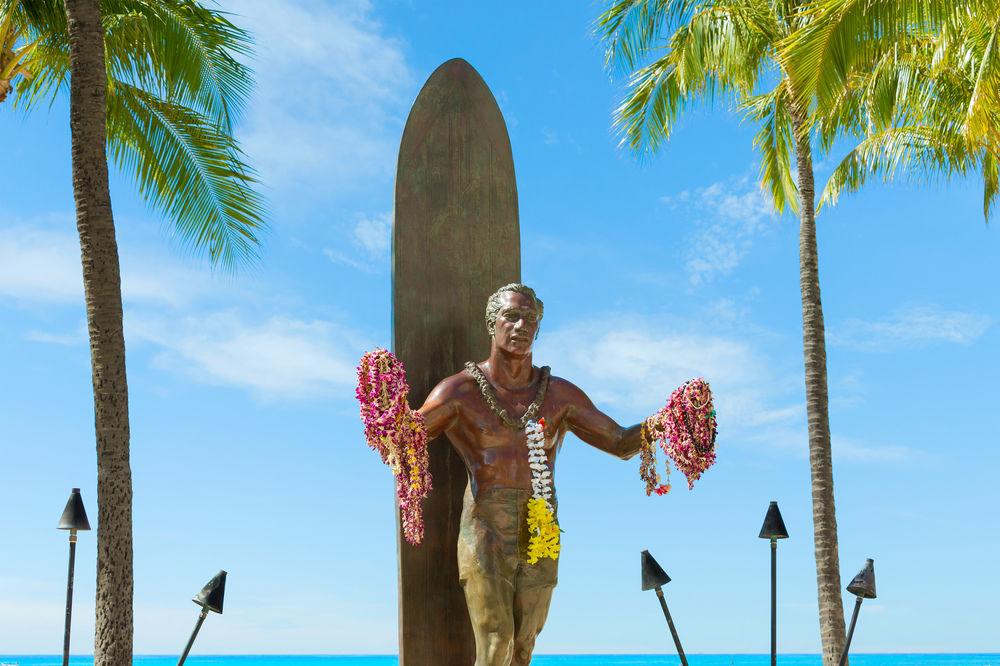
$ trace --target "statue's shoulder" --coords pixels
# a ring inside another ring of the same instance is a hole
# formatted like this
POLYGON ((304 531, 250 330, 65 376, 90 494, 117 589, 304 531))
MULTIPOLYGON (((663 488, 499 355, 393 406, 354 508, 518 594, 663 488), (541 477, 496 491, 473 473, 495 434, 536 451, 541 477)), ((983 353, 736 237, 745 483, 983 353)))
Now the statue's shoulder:
POLYGON ((459 398, 473 390, 477 390, 475 379, 464 369, 441 380, 433 390, 433 393, 446 398, 459 398))
POLYGON ((549 389, 550 394, 563 401, 572 402, 576 402, 582 399, 587 399, 586 395, 580 388, 570 381, 564 378, 554 375, 550 375, 549 385, 549 389))

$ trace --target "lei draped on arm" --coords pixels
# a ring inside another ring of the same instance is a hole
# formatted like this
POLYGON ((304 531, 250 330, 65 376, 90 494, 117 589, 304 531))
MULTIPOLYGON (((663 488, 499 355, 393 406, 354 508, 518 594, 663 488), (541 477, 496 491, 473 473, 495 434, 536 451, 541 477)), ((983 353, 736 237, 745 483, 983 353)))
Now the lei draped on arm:
POLYGON ((673 391, 664 407, 644 421, 641 427, 640 476, 645 483, 647 496, 653 493, 664 495, 670 491, 670 460, 685 476, 690 490, 703 473, 715 463, 717 427, 713 396, 708 382, 701 378, 696 378, 685 383, 673 391), (668 459, 666 463, 667 484, 660 484, 660 477, 656 470, 656 457, 655 444, 657 440, 668 459))
POLYGON ((405 539, 412 545, 419 545, 423 538, 424 530, 422 501, 433 487, 429 468, 428 441, 423 415, 409 408, 407 398, 409 387, 402 362, 390 352, 381 348, 364 354, 357 369, 358 383, 356 393, 368 446, 377 452, 395 476, 397 497, 405 539))

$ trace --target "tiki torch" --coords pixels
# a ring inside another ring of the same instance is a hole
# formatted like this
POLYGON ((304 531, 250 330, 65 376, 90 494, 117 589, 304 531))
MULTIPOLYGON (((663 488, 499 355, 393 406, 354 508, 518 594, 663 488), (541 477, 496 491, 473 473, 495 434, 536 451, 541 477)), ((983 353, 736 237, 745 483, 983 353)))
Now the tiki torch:
POLYGON ((769 539, 771 548, 771 632, 770 636, 771 642, 771 666, 776 666, 776 562, 777 540, 788 538, 788 534, 776 501, 771 501, 768 508, 762 527, 759 534, 759 538, 769 539))
POLYGON ((205 619, 210 611, 220 614, 224 613, 223 608, 227 571, 222 570, 212 578, 192 600, 195 603, 202 607, 201 612, 191 635, 178 662, 178 666, 183 665, 191 649, 205 619))
POLYGON ((641 554, 642 578, 642 591, 655 590, 678 653, 682 666, 689 666, 677 632, 663 594, 662 586, 670 582, 670 578, 647 550, 643 550, 641 554))
POLYGON ((59 522, 58 529, 69 530, 69 556, 65 620, 63 654, 63 666, 68 666, 69 658, 75 562, 75 554, 78 530, 89 531, 91 529, 82 499, 79 488, 73 488, 59 522))
POLYGON ((839 666, 845 666, 849 650, 862 602, 865 598, 872 599, 876 598, 876 592, 873 559, 868 558, 864 568, 858 573, 847 587, 848 592, 856 595, 857 597, 844 649, 839 662, 839 666))

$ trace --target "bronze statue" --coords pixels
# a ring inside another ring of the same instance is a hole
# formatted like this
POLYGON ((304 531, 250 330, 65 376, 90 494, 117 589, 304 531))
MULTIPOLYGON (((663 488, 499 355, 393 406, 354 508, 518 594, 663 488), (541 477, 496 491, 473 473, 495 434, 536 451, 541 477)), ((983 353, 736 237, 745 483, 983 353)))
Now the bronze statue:
POLYGON ((549 375, 548 368, 533 366, 532 349, 543 313, 543 302, 526 286, 515 282, 500 288, 488 301, 486 319, 491 341, 489 358, 439 382, 420 409, 431 441, 444 432, 467 466, 471 483, 466 493, 458 546, 459 572, 476 640, 476 666, 528 666, 536 639, 544 624, 557 578, 557 559, 544 558, 531 565, 525 559, 525 549, 529 537, 525 513, 528 500, 532 495, 532 470, 529 463, 525 423, 544 418, 544 449, 551 474, 565 434, 569 431, 592 446, 625 460, 640 452, 642 424, 624 428, 595 407, 583 391, 565 379, 549 375))

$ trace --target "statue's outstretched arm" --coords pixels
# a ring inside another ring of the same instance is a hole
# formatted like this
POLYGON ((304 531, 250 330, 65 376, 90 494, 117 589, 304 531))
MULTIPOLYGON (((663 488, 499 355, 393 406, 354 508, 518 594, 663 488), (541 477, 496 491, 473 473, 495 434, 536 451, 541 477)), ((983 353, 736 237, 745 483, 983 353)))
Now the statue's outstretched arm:
POLYGON ((571 383, 564 380, 558 380, 560 392, 564 391, 568 408, 566 420, 569 430, 587 444, 625 460, 629 459, 638 453, 641 447, 641 423, 625 428, 598 409, 584 392, 571 383))

